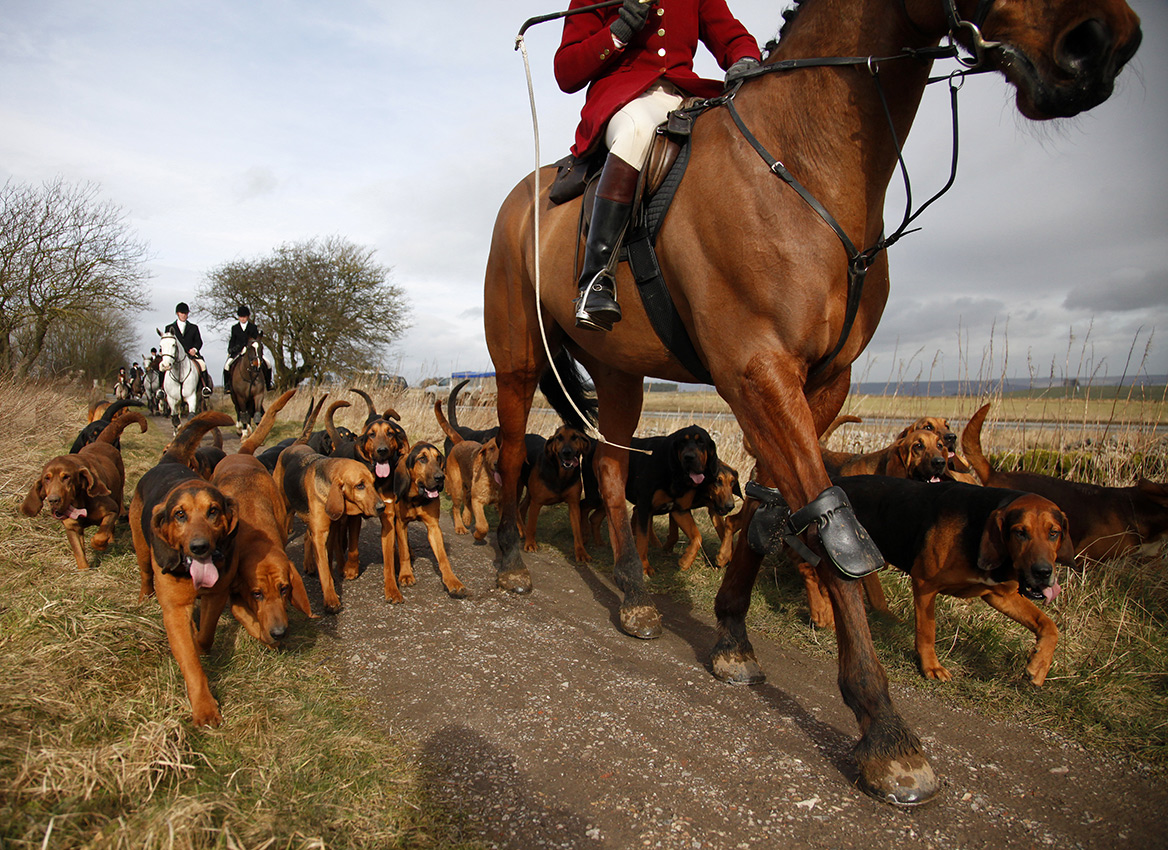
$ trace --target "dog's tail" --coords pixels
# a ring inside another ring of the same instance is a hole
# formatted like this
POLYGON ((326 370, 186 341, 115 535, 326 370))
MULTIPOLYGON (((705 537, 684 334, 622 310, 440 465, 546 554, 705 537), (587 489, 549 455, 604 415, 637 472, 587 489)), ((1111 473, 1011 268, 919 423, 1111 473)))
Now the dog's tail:
POLYGON ((829 439, 838 428, 844 424, 853 423, 862 423, 862 418, 851 415, 842 415, 836 417, 828 426, 822 435, 820 435, 819 442, 821 447, 825 447, 829 439))
POLYGON ((223 440, 222 433, 218 427, 215 427, 210 432, 212 439, 212 445, 216 448, 222 450, 223 448, 223 440))
MULTIPOLYGON (((360 389, 350 387, 349 391, 362 397, 366 403, 367 409, 367 416, 364 424, 367 426, 372 422, 381 417, 377 412, 371 397, 368 393, 360 389)), ((330 408, 326 417, 326 424, 331 416, 332 409, 341 405, 334 403, 330 408)), ((332 437, 332 433, 330 430, 330 438, 334 439, 335 446, 335 438, 332 437)))
POLYGON ((436 418, 441 429, 451 441, 452 446, 458 444, 465 440, 454 427, 447 420, 442 411, 442 404, 441 399, 435 400, 434 407, 436 418))
POLYGON ((343 400, 333 401, 326 412, 325 421, 325 428, 335 450, 341 445, 343 441, 336 429, 333 419, 333 415, 335 410, 351 406, 349 402, 343 400))
POLYGON ((581 367, 567 351, 562 351, 554 358, 554 365, 563 383, 562 387, 549 367, 540 378, 539 388, 565 424, 585 433, 595 430, 598 414, 598 402, 581 367))
POLYGON ((464 379, 452 387, 448 395, 447 404, 447 414, 449 418, 449 424, 455 431, 461 433, 461 426, 458 424, 456 411, 457 407, 457 397, 462 388, 468 384, 470 379, 464 379))
POLYGON ((961 443, 963 452, 966 460, 984 484, 988 482, 993 471, 981 448, 980 433, 991 404, 987 403, 974 413, 962 431, 961 443))
POLYGON ((145 406, 142 402, 135 399, 124 399, 115 401, 108 406, 97 421, 111 422, 127 407, 135 406, 140 407, 145 406))
POLYGON ((306 444, 312 434, 315 423, 320 411, 328 397, 328 393, 325 393, 319 401, 314 404, 310 401, 309 409, 306 412, 300 436, 294 441, 293 445, 300 444, 306 444))
POLYGON ((266 409, 260 422, 248 437, 240 445, 238 452, 240 454, 253 455, 266 439, 275 423, 277 415, 296 394, 295 388, 287 391, 282 395, 266 409))
POLYGON ((230 415, 217 411, 207 411, 197 415, 187 422, 164 450, 163 460, 175 461, 187 466, 191 466, 194 455, 204 435, 214 427, 231 427, 235 422, 230 415))
POLYGON ((116 442, 126 427, 134 423, 140 424, 140 433, 146 432, 148 427, 146 418, 136 411, 126 411, 103 429, 95 441, 111 444, 116 442))

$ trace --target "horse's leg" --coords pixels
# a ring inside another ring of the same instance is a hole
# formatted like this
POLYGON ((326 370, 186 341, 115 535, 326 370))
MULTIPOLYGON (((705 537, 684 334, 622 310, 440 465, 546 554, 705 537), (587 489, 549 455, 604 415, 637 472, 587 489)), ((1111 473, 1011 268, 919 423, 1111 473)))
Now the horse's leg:
MULTIPOLYGON (((625 488, 628 472, 628 450, 603 443, 598 446, 595 463, 601 496, 605 504, 614 556, 614 581, 624 594, 620 612, 620 624, 623 631, 632 636, 644 639, 658 638, 662 632, 660 615, 644 585, 644 568, 636 547, 627 509, 625 488)), ((596 387, 601 431, 610 442, 623 446, 628 446, 639 420, 643 398, 643 379, 590 364, 589 369, 596 387)))
POLYGON ((499 372, 497 364, 496 381, 500 455, 498 465, 502 480, 499 507, 500 518, 497 533, 497 541, 500 551, 500 561, 497 573, 497 586, 514 593, 529 593, 532 588, 531 576, 522 559, 519 531, 518 488, 521 470, 526 454, 524 435, 533 396, 540 374, 531 367, 505 373, 499 372))
MULTIPOLYGON (((820 570, 833 606, 839 655, 839 685, 845 702, 855 715, 862 735, 855 750, 862 788, 875 797, 898 804, 915 804, 931 798, 940 787, 915 735, 891 705, 886 676, 875 653, 859 583, 830 566, 820 570)), ((757 455, 761 484, 777 487, 794 511, 803 507, 830 485, 818 448, 816 424, 832 406, 839 389, 834 383, 815 395, 816 414, 802 390, 802 376, 774 355, 757 355, 748 363, 744 377, 731 395, 731 406, 757 455)), ((747 544, 747 535, 741 535, 715 602, 719 637, 712 656, 713 673, 724 680, 749 683, 762 680, 762 673, 746 635, 745 618, 761 559, 747 544)))

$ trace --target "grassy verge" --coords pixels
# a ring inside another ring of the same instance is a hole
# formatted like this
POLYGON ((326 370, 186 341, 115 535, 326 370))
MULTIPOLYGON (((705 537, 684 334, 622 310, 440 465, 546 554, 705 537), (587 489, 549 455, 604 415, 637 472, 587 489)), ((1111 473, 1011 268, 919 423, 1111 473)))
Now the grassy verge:
MULTIPOLYGON (((168 649, 156 601, 137 606, 137 566, 125 527, 96 570, 77 572, 59 525, 42 517, 29 521, 17 512, 19 503, 46 458, 66 450, 84 419, 85 401, 61 388, 0 385, 0 499, 0 763, 0 847, 180 848, 467 848, 479 846, 461 837, 457 817, 433 802, 405 741, 392 740, 363 718, 363 706, 350 697, 329 664, 331 637, 298 623, 285 651, 268 652, 225 615, 206 666, 229 722, 218 730, 192 730, 182 679, 168 649)), ((142 435, 131 429, 122 438, 129 482, 133 483, 157 458, 170 430, 163 428, 142 435)))

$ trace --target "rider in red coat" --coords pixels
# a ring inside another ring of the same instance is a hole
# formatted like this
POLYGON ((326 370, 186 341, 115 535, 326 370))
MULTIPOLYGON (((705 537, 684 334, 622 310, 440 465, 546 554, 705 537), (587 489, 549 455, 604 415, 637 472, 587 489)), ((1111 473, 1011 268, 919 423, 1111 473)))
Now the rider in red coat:
MULTIPOLYGON (((621 6, 583 12, 566 18, 562 40, 554 61, 555 76, 562 90, 571 93, 589 86, 572 152, 582 158, 602 144, 609 149, 596 193, 576 306, 576 326, 608 331, 621 316, 610 266, 628 222, 638 175, 645 162, 655 129, 688 96, 712 97, 722 93, 723 83, 699 78, 691 66, 700 39, 727 73, 727 83, 759 63, 761 54, 755 40, 728 9, 725 0, 625 0, 621 6)), ((592 5, 595 0, 571 0, 570 10, 592 5)))

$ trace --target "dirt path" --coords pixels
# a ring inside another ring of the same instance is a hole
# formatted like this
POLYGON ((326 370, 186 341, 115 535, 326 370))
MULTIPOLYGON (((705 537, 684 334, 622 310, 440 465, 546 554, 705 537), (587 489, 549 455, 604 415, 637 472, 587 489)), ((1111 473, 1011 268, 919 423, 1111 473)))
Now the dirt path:
MULTIPOLYGON (((1165 847, 1168 794, 1161 779, 1115 761, 1100 759, 1016 719, 984 717, 955 709, 920 693, 894 689, 893 700, 922 740, 945 787, 936 800, 916 810, 896 810, 856 791, 849 752, 857 734, 854 719, 839 699, 834 667, 754 636, 755 649, 770 679, 758 687, 732 687, 714 680, 704 665, 714 638, 712 613, 659 597, 667 633, 659 640, 641 643, 616 629, 617 596, 608 578, 571 565, 554 549, 527 556, 537 590, 525 598, 494 589, 493 548, 452 533, 448 513, 442 519, 452 563, 473 596, 457 601, 445 595, 419 524, 410 530, 419 581, 399 607, 384 603, 376 531, 368 522, 362 540, 364 573, 342 587, 343 610, 316 623, 339 640, 336 667, 392 734, 418 742, 417 756, 433 780, 436 795, 466 817, 470 828, 500 848, 907 848, 1165 847)), ((319 606, 319 582, 310 576, 306 585, 319 606)), ((293 538, 293 559, 299 560, 300 537, 293 538)))

